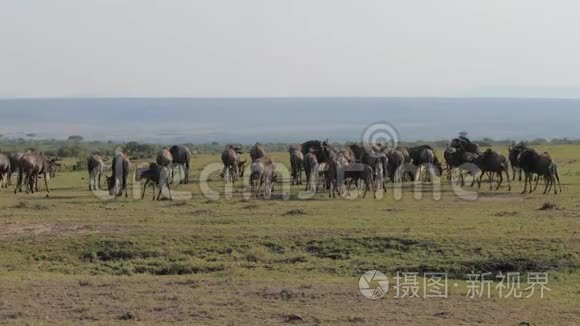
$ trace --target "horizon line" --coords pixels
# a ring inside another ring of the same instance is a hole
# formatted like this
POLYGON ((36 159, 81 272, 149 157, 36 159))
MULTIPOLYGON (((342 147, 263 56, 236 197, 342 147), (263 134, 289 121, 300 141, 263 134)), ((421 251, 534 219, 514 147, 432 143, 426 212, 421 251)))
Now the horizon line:
POLYGON ((530 96, 357 96, 352 96, 231 96, 233 97, 223 96, 216 97, 196 96, 38 96, 28 96, 0 97, 0 101, 23 100, 136 100, 140 99, 159 100, 169 100, 173 99, 178 100, 180 99, 185 100, 269 100, 318 99, 412 99, 435 100, 566 100, 579 101, 580 97, 552 97, 530 96))

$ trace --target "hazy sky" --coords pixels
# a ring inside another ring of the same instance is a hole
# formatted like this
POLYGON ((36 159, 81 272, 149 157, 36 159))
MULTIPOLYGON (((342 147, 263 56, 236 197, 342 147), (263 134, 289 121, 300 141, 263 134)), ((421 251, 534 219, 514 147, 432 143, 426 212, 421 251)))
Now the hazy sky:
POLYGON ((197 97, 268 96, 535 96, 580 97, 580 5, 578 1, 497 0, 377 1, 353 0, 62 0, 0 0, 0 97, 105 96, 192 96, 197 97))

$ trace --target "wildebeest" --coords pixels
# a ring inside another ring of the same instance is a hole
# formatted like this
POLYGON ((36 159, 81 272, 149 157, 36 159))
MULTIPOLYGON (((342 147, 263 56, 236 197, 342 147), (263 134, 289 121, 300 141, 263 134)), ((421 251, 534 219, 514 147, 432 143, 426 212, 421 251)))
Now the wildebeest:
POLYGON ((340 190, 339 185, 342 185, 342 180, 339 180, 339 176, 343 173, 340 171, 341 167, 336 158, 331 158, 327 163, 328 168, 325 174, 325 181, 328 187, 329 193, 329 198, 335 198, 337 191, 340 196, 340 190))
POLYGON ((434 151, 432 147, 428 145, 421 145, 414 147, 408 148, 409 155, 412 163, 417 167, 417 172, 414 177, 415 181, 419 181, 423 175, 423 170, 430 171, 429 180, 433 173, 437 176, 441 175, 443 170, 441 164, 434 151))
MULTIPOLYGON (((18 177, 18 173, 20 165, 20 160, 25 153, 21 152, 15 152, 17 153, 12 153, 8 155, 10 162, 10 171, 8 179, 8 184, 12 186, 12 176, 15 172, 16 173, 18 177)), ((25 182, 24 178, 21 182, 25 182)), ((28 154, 32 151, 27 151, 28 154)))
POLYGON ((33 193, 38 190, 38 176, 42 175, 44 180, 47 193, 51 193, 48 186, 48 179, 50 178, 51 172, 56 168, 56 160, 47 158, 43 153, 39 152, 27 153, 23 155, 19 161, 19 165, 17 185, 14 191, 14 193, 21 191, 22 184, 24 183, 24 178, 26 178, 26 191, 33 193))
POLYGON ((374 147, 372 146, 365 146, 357 144, 351 144, 349 147, 353 153, 355 158, 357 162, 365 164, 370 166, 376 171, 381 171, 381 173, 375 175, 376 182, 377 184, 377 188, 384 185, 388 177, 388 158, 386 154, 381 151, 385 151, 379 146, 374 147), (380 151, 382 152, 375 152, 380 151))
POLYGON ((144 198, 147 186, 151 184, 153 191, 153 200, 160 200, 161 195, 164 187, 167 187, 169 196, 169 200, 172 200, 170 185, 171 174, 170 169, 166 166, 162 166, 156 163, 150 163, 149 168, 143 169, 139 169, 136 174, 136 181, 140 181, 145 180, 142 191, 141 198, 142 200, 144 198), (157 196, 155 196, 155 186, 157 185, 159 190, 157 196))
POLYGON ((118 152, 113 159, 111 168, 112 168, 112 177, 106 177, 108 189, 111 196, 117 197, 122 196, 123 192, 125 193, 125 197, 128 197, 127 188, 127 181, 129 173, 130 165, 129 159, 125 153, 118 152))
POLYGON ((222 171, 222 175, 224 178, 226 183, 231 182, 233 183, 237 181, 240 176, 240 157, 242 152, 241 147, 229 144, 226 147, 222 153, 221 158, 224 166, 222 171))
POLYGON ((464 136, 459 136, 459 137, 452 140, 451 143, 451 147, 457 148, 457 149, 461 148, 467 152, 471 153, 480 154, 480 152, 479 145, 470 141, 469 139, 464 136))
POLYGON ((557 189, 555 185, 556 181, 558 184, 561 192, 562 192, 557 164, 553 162, 549 154, 545 153, 543 155, 538 153, 532 149, 527 149, 520 153, 518 158, 519 164, 525 175, 525 185, 522 194, 527 192, 528 182, 530 187, 529 193, 535 191, 538 185, 540 177, 544 177, 546 184, 544 195, 550 190, 553 185, 554 189, 554 193, 557 194, 557 189), (533 174, 538 176, 535 187, 532 189, 533 174))
POLYGON ((356 161, 355 155, 351 148, 349 147, 347 147, 339 151, 338 155, 342 154, 346 160, 350 163, 352 163, 356 161))
MULTIPOLYGON (((454 147, 448 146, 445 151, 444 155, 447 166, 448 172, 448 179, 452 181, 454 171, 458 171, 461 185, 465 185, 463 172, 466 171, 474 177, 476 173, 480 169, 475 165, 477 158, 481 155, 475 154, 477 153, 466 152, 462 146, 458 148, 454 147)), ((472 185, 473 185, 475 180, 473 180, 472 185)))
MULTIPOLYGON (((373 191, 375 199, 377 197, 376 190, 379 187, 375 187, 373 183, 377 176, 380 172, 376 173, 371 166, 363 163, 350 163, 352 164, 342 165, 338 173, 342 173, 342 177, 337 175, 339 183, 342 178, 347 182, 347 191, 350 191, 351 186, 353 182, 358 187, 359 181, 363 182, 362 183, 363 191, 362 198, 365 198, 368 190, 373 191)), ((379 169, 382 169, 381 165, 378 165, 379 169)))
POLYGON ((173 156, 169 148, 164 148, 157 153, 156 160, 156 164, 163 167, 169 167, 172 165, 173 161, 173 156))
POLYGON ((3 154, 0 154, 0 187, 4 188, 8 187, 9 181, 11 177, 11 166, 9 157, 3 154))
POLYGON ((305 191, 310 191, 317 192, 317 181, 318 176, 319 164, 316 155, 313 153, 308 153, 304 155, 303 165, 307 181, 307 183, 305 191))
MULTIPOLYGON (((156 164, 162 167, 166 167, 169 169, 170 173, 170 183, 173 183, 174 166, 173 165, 173 156, 169 148, 164 148, 157 153, 156 160, 156 164)), ((183 167, 177 167, 181 169, 183 167)))
POLYGON ((254 162, 258 159, 264 157, 266 154, 263 144, 257 143, 250 149, 250 157, 252 162, 254 162))
POLYGON ((87 164, 89 176, 89 191, 99 190, 101 183, 101 177, 104 172, 104 168, 105 166, 104 161, 100 155, 95 153, 89 156, 87 160, 87 164))
POLYGON ((309 153, 313 153, 316 157, 318 163, 326 163, 331 159, 336 157, 336 150, 329 144, 327 140, 324 141, 312 140, 301 144, 301 149, 303 154, 305 155, 309 153))
POLYGON ((187 184, 189 181, 189 171, 191 156, 192 156, 191 152, 187 147, 180 145, 173 145, 169 150, 173 158, 173 165, 179 167, 179 169, 184 171, 184 176, 181 182, 183 184, 187 184))
POLYGON ((265 199, 270 198, 273 184, 274 180, 274 176, 275 164, 271 158, 265 156, 255 160, 251 166, 250 183, 251 187, 251 191, 258 197, 260 194, 260 190, 264 189, 262 194, 265 199))
POLYGON ((404 147, 400 146, 399 146, 394 149, 402 153, 404 157, 404 163, 411 163, 411 158, 408 149, 404 147))
POLYGON ((299 146, 290 146, 289 149, 290 160, 291 170, 292 184, 302 185, 302 175, 304 156, 301 151, 299 146))
POLYGON ((329 186, 326 179, 326 173, 328 170, 328 163, 320 163, 319 165, 318 163, 316 174, 313 175, 314 181, 316 185, 316 190, 321 189, 329 189, 329 186))
POLYGON ((515 145, 510 145, 508 149, 509 154, 508 157, 512 167, 513 179, 514 181, 516 177, 516 174, 520 175, 518 179, 521 183, 522 179, 522 169, 520 168, 519 159, 520 154, 524 151, 530 149, 524 143, 520 143, 515 145))
POLYGON ((405 156, 401 151, 397 150, 391 150, 386 153, 388 160, 387 175, 394 183, 398 183, 402 182, 402 168, 405 163, 405 156))
POLYGON ((498 174, 499 178, 496 190, 500 188, 503 181, 503 173, 505 173, 507 177, 508 186, 508 190, 511 191, 511 186, 509 174, 509 163, 506 157, 501 154, 494 151, 488 148, 482 155, 476 158, 474 162, 481 171, 480 177, 478 181, 478 187, 482 186, 481 185, 481 181, 486 172, 489 175, 490 189, 491 191, 493 188, 493 178, 494 174, 498 174))

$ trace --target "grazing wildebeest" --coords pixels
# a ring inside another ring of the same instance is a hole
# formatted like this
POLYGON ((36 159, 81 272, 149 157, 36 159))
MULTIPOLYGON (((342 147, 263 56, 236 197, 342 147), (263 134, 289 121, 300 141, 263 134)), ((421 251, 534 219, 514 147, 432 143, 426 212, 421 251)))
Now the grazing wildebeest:
POLYGON ((163 187, 167 187, 169 196, 169 200, 172 200, 170 185, 171 174, 170 169, 166 166, 162 166, 156 163, 150 163, 149 168, 145 169, 139 169, 136 174, 136 181, 146 180, 144 181, 141 197, 142 200, 144 198, 147 186, 151 183, 153 190, 153 200, 160 200, 161 195, 163 190, 163 187), (155 194, 155 186, 158 185, 159 190, 156 198, 155 194))
POLYGON ((494 189, 493 188, 493 177, 496 173, 499 177, 499 181, 496 190, 500 188, 503 181, 503 173, 505 173, 507 177, 508 186, 508 190, 511 191, 511 186, 509 174, 509 163, 506 157, 501 154, 494 151, 488 148, 483 154, 475 159, 474 164, 481 170, 481 174, 478 180, 478 186, 479 188, 483 177, 487 172, 489 176, 490 190, 494 189))
POLYGON ((48 159, 43 153, 37 152, 35 153, 27 153, 22 156, 19 162, 19 167, 17 185, 13 193, 20 191, 25 177, 26 179, 27 189, 26 188, 27 193, 38 191, 38 176, 42 175, 44 180, 47 193, 51 193, 48 186, 48 180, 50 177, 51 173, 57 164, 55 159, 48 159))
MULTIPOLYGON (((347 191, 350 192, 350 189, 353 182, 358 188, 359 181, 362 181, 363 193, 361 198, 365 198, 368 190, 373 191, 375 199, 377 196, 376 189, 379 188, 374 186, 374 180, 378 177, 372 167, 366 164, 362 163, 352 163, 345 166, 341 166, 339 173, 343 173, 343 178, 347 183, 347 191)), ((378 165, 379 169, 383 166, 378 165)), ((340 175, 339 180, 340 182, 340 175)))
POLYGON ((259 143, 256 143, 250 150, 250 157, 252 162, 254 162, 258 159, 264 157, 265 157, 266 153, 263 145, 259 143))
POLYGON ((229 182, 235 183, 240 176, 240 157, 242 152, 241 147, 229 144, 226 147, 221 156, 222 162, 224 166, 222 174, 226 183, 229 182))
POLYGON ((3 154, 0 154, 0 187, 4 188, 8 188, 9 180, 11 176, 11 166, 9 157, 3 154))
POLYGON ((89 176, 89 191, 98 190, 100 189, 101 181, 101 176, 103 175, 105 166, 104 161, 100 155, 95 153, 89 156, 87 160, 87 164, 89 176))
POLYGON ((307 183, 305 191, 310 191, 317 192, 317 184, 319 165, 316 155, 313 153, 307 153, 304 157, 303 164, 304 170, 306 175, 307 183))
POLYGON ((518 179, 521 183, 522 179, 522 169, 520 168, 519 159, 519 155, 524 151, 530 149, 524 143, 520 142, 519 144, 514 145, 510 145, 508 149, 509 154, 508 157, 512 167, 513 179, 511 180, 515 180, 516 176, 516 174, 519 175, 518 179))
POLYGON ((433 173, 434 174, 439 177, 442 173, 442 166, 435 153, 431 146, 427 145, 420 145, 422 146, 413 147, 408 149, 409 154, 411 161, 417 168, 417 172, 414 178, 417 181, 419 181, 423 175, 423 170, 429 171, 433 172, 428 174, 430 180, 433 173))
POLYGON ((388 159, 387 176, 395 183, 401 183, 402 179, 401 170, 400 170, 405 163, 405 156, 401 151, 397 150, 391 150, 386 153, 388 159))
POLYGON ((549 154, 545 153, 543 155, 538 153, 532 149, 527 149, 519 154, 518 160, 521 168, 525 174, 525 185, 522 194, 526 193, 528 184, 529 183, 530 188, 529 192, 531 193, 537 189, 540 177, 543 177, 546 183, 546 187, 544 193, 545 194, 550 190, 553 185, 554 189, 554 193, 557 194, 557 189, 554 182, 557 182, 560 188, 560 192, 562 192, 557 164, 552 160, 549 154), (535 187, 532 189, 533 174, 538 174, 535 187))
POLYGON ((113 159, 111 168, 112 168, 112 177, 106 177, 109 193, 112 196, 116 197, 122 196, 123 192, 125 193, 125 197, 128 197, 127 188, 127 181, 129 173, 130 166, 130 162, 126 154, 118 152, 113 159))
POLYGON ((265 156, 255 160, 251 166, 250 184, 252 193, 254 193, 257 198, 260 194, 260 190, 264 189, 262 194, 264 198, 270 198, 271 194, 274 176, 275 164, 271 158, 265 156))
POLYGON ((349 146, 349 147, 353 153, 356 161, 370 166, 376 171, 381 171, 381 173, 375 175, 375 180, 378 189, 381 186, 385 187, 385 182, 388 177, 388 158, 386 154, 381 151, 384 151, 381 146, 364 146, 357 144, 353 144, 349 146), (380 151, 382 152, 375 152, 380 151))
POLYGON ((292 184, 302 185, 302 175, 304 156, 301 151, 299 146, 290 146, 289 149, 290 160, 291 170, 292 184))
POLYGON ((169 150, 173 158, 173 165, 179 167, 179 169, 184 171, 184 177, 180 183, 185 184, 189 183, 189 171, 191 156, 192 156, 191 152, 187 147, 179 145, 173 145, 169 150))

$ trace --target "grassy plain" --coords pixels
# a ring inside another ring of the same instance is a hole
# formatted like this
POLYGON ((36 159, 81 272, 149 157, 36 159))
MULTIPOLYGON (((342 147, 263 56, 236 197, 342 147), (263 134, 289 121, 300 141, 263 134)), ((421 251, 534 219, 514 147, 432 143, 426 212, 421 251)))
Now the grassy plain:
MULTIPOLYGON (((50 183, 53 193, 15 194, 8 188, 0 191, 0 322, 37 324, 120 323, 127 321, 142 323, 177 322, 203 324, 337 323, 342 324, 426 324, 575 324, 580 320, 578 301, 580 294, 580 146, 553 146, 544 148, 559 162, 564 192, 558 195, 520 194, 524 185, 515 181, 511 193, 505 188, 491 193, 484 184, 476 201, 467 201, 457 197, 447 182, 443 182, 441 200, 433 200, 426 184, 422 200, 414 199, 411 185, 405 185, 402 199, 394 199, 392 188, 380 199, 329 199, 325 192, 307 200, 298 200, 295 195, 302 187, 293 186, 291 200, 283 200, 278 196, 271 200, 243 199, 241 186, 235 186, 233 198, 209 199, 203 196, 197 182, 175 187, 192 199, 152 202, 149 192, 144 200, 130 199, 102 200, 88 191, 85 171, 60 172, 50 183), (531 299, 500 299, 493 288, 491 298, 467 299, 467 274, 474 272, 520 272, 524 290, 528 272, 550 272, 549 290, 541 300, 537 294, 531 299), (447 272, 449 279, 449 299, 395 299, 393 285, 396 272, 447 272), (373 301, 361 296, 358 285, 359 279, 367 270, 379 270, 390 276, 391 288, 384 299, 373 301), (547 202, 554 204, 554 208, 539 210, 547 202)), ((219 157, 201 154, 192 159, 192 180, 197 180, 205 165, 219 161, 219 157)), ((215 190, 223 189, 223 183, 215 173, 209 186, 215 190)), ((287 163, 287 153, 273 153, 274 160, 287 163)))

